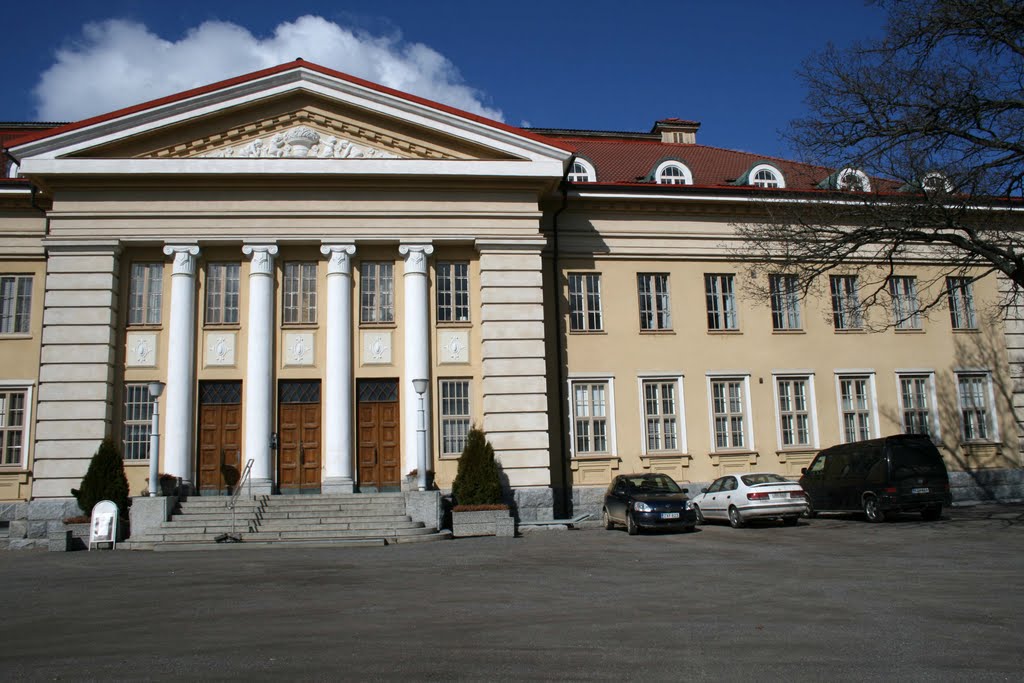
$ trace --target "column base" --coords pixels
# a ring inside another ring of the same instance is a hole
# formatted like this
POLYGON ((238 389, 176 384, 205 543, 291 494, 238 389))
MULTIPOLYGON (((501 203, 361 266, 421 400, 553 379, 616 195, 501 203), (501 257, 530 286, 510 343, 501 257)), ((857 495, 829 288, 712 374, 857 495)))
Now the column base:
POLYGON ((353 479, 345 477, 331 477, 323 480, 320 491, 324 494, 341 494, 354 492, 354 483, 353 479))
MULTIPOLYGON (((273 483, 271 479, 257 478, 250 479, 252 495, 273 495, 273 483)), ((241 484, 242 494, 248 495, 250 487, 250 483, 241 484)))

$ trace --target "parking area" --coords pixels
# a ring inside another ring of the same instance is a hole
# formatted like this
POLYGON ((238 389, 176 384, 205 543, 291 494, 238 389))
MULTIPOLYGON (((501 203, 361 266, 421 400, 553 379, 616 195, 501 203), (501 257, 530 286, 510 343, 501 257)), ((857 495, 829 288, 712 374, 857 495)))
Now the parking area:
POLYGON ((797 527, 705 525, 693 533, 628 536, 624 530, 546 531, 514 539, 478 538, 414 545, 296 549, 217 548, 208 552, 0 553, 5 642, 0 664, 8 679, 91 679, 120 680, 200 678, 274 680, 734 680, 751 677, 769 680, 1018 680, 1024 668, 1024 506, 981 506, 949 510, 940 522, 923 523, 914 515, 876 525, 849 516, 804 520, 797 527))

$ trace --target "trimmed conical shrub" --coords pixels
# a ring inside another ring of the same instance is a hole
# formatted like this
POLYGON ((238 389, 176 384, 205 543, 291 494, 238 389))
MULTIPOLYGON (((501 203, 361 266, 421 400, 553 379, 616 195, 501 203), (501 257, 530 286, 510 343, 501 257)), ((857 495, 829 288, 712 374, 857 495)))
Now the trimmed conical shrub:
POLYGON ((95 504, 103 500, 109 500, 116 503, 122 514, 127 514, 129 487, 124 469, 123 460, 113 441, 109 438, 103 440, 93 457, 80 485, 81 489, 72 489, 71 492, 78 501, 79 506, 85 515, 90 515, 95 504))
POLYGON ((482 431, 474 427, 468 433, 465 447, 459 459, 457 474, 453 484, 453 493, 454 503, 459 506, 476 505, 497 505, 503 503, 502 490, 498 466, 494 458, 493 448, 482 431))

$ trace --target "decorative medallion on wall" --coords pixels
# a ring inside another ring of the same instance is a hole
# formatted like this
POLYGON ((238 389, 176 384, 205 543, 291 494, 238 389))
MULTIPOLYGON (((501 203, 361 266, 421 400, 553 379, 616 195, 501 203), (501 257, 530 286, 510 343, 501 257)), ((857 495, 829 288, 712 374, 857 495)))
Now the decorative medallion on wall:
POLYGON ((438 333, 438 346, 440 354, 440 362, 447 364, 463 364, 469 362, 469 330, 443 330, 438 333))
POLYGON ((284 335, 285 361, 285 366, 310 366, 314 364, 314 334, 310 332, 298 333, 289 332, 284 335))
POLYGON ((221 148, 201 155, 210 158, 323 158, 346 159, 371 158, 400 158, 398 155, 356 143, 349 140, 329 135, 323 135, 307 126, 300 126, 237 146, 221 148))
POLYGON ((232 332, 207 332, 206 336, 205 351, 205 366, 235 366, 236 333, 232 332))
POLYGON ((156 367, 156 356, 157 334, 146 332, 129 332, 126 336, 126 366, 131 367, 156 367))
POLYGON ((390 364, 392 361, 392 340, 390 331, 363 331, 362 336, 363 343, 362 346, 363 351, 362 355, 364 364, 390 364))

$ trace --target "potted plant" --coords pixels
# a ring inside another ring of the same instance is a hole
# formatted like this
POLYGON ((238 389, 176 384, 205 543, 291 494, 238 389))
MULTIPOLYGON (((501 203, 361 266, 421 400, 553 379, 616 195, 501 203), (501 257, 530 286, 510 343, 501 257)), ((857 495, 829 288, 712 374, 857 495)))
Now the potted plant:
POLYGON ((498 466, 494 458, 493 448, 481 430, 474 427, 468 432, 466 444, 458 462, 457 475, 453 484, 452 532, 455 537, 484 535, 515 536, 514 520, 504 499, 498 466))

